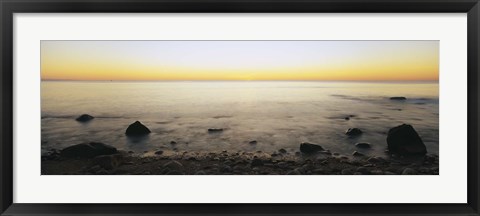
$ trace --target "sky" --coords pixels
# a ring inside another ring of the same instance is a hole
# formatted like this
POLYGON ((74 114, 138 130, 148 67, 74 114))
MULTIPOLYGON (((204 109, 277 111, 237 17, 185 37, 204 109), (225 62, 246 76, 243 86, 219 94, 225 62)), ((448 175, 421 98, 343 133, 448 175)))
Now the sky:
POLYGON ((382 81, 437 81, 439 74, 439 41, 434 41, 41 41, 41 80, 210 80, 308 80, 382 81))

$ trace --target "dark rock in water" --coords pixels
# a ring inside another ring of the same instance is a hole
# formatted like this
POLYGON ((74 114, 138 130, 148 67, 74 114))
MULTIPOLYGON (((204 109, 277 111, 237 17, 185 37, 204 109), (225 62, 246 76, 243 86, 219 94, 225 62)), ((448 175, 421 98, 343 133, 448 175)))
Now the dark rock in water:
POLYGON ((406 100, 406 97, 398 96, 396 97, 390 97, 390 100, 406 100))
POLYGON ((359 148, 371 148, 371 147, 370 143, 356 143, 355 146, 359 148))
POLYGON ((129 125, 127 129, 126 130, 125 134, 128 136, 140 136, 147 135, 152 132, 144 125, 140 122, 139 121, 135 121, 133 124, 129 125))
POLYGON ((254 167, 259 166, 263 166, 264 164, 262 160, 258 159, 253 159, 251 163, 251 166, 254 167))
POLYGON ((101 143, 92 142, 90 143, 84 143, 71 146, 61 150, 61 156, 67 158, 92 158, 101 155, 108 155, 117 153, 117 149, 114 147, 101 143))
POLYGON ((351 154, 354 156, 363 156, 365 155, 359 152, 355 151, 351 154))
POLYGON ((388 149, 390 153, 408 156, 413 155, 425 155, 427 152, 426 147, 422 140, 417 133, 411 125, 403 124, 402 125, 392 128, 389 130, 387 138, 388 149))
POLYGON ((163 154, 164 151, 160 150, 155 152, 156 155, 160 155, 163 154))
POLYGON ((173 145, 177 144, 177 142, 173 141, 171 141, 170 144, 173 145))
POLYGON ((257 142, 256 140, 255 140, 253 140, 248 143, 253 145, 258 143, 257 142))
POLYGON ((76 118, 76 121, 83 122, 87 122, 93 119, 94 119, 94 117, 90 115, 86 114, 82 114, 82 115, 76 118))
POLYGON ((280 152, 278 153, 284 154, 288 152, 286 150, 282 148, 283 149, 277 150, 280 152))
POLYGON ((210 128, 209 127, 208 132, 222 132, 223 130, 223 128, 210 128))
POLYGON ((343 118, 346 120, 350 120, 350 117, 346 116, 348 117, 343 118))
POLYGON ((323 147, 322 147, 319 145, 305 142, 300 144, 300 151, 303 153, 309 154, 321 151, 324 151, 323 147))
POLYGON ((360 129, 356 128, 349 128, 345 133, 346 135, 351 136, 357 136, 362 134, 363 133, 360 129))

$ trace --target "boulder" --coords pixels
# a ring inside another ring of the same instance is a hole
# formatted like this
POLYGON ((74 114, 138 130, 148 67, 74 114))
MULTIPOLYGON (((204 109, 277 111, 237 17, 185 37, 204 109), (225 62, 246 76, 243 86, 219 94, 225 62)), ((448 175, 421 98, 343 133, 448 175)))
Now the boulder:
POLYGON ((394 97, 390 97, 390 100, 406 100, 406 97, 401 96, 398 96, 394 97))
POLYGON ((257 143, 257 141, 255 140, 253 140, 248 143, 252 145, 258 144, 257 143))
POLYGON ((309 154, 314 153, 321 151, 324 151, 323 147, 322 147, 319 145, 305 142, 300 144, 300 151, 303 153, 309 154))
POLYGON ((101 155, 108 155, 117 153, 117 149, 114 147, 101 143, 93 142, 89 142, 91 143, 84 143, 71 146, 66 148, 62 150, 61 151, 60 155, 65 158, 92 158, 101 155))
POLYGON ((371 148, 371 147, 370 143, 356 143, 355 146, 359 148, 371 148))
POLYGON ((87 122, 93 119, 94 119, 94 117, 90 115, 86 114, 82 114, 82 115, 76 118, 76 121, 83 122, 87 122))
POLYGON ((147 135, 152 132, 144 125, 141 122, 137 121, 133 122, 135 123, 130 124, 126 130, 125 134, 128 136, 140 136, 147 135))
POLYGON ((357 136, 362 134, 363 133, 360 129, 356 128, 349 128, 345 133, 346 135, 351 136, 357 136))
POLYGON ((422 140, 415 130, 411 125, 403 124, 402 125, 392 128, 388 132, 387 140, 388 148, 390 153, 408 156, 419 155, 425 155, 427 152, 426 147, 422 140))

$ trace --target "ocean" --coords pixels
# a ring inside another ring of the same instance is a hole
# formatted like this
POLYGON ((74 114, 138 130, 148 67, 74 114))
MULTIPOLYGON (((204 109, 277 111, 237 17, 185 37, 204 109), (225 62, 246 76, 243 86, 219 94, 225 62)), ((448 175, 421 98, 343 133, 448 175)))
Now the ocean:
POLYGON ((43 152, 52 148, 59 149, 84 142, 102 142, 116 147, 121 150, 140 152, 161 149, 174 149, 181 151, 219 152, 224 150, 231 151, 260 151, 272 153, 282 148, 293 153, 299 151, 299 143, 306 142, 318 144, 332 152, 349 155, 355 150, 371 156, 385 156, 387 133, 389 129, 402 123, 411 124, 417 131, 427 147, 428 153, 439 154, 439 91, 438 82, 344 82, 322 81, 152 81, 145 82, 109 81, 41 81, 41 145, 43 152), (141 139, 132 139, 125 136, 125 131, 128 125, 138 120, 152 130, 151 134, 141 139), (345 135, 345 130, 353 127, 360 128, 364 133, 360 136, 352 138, 345 135), (90 114, 96 118, 86 124, 77 122, 75 118, 82 114, 90 114), (357 149, 354 144, 359 142, 367 142, 372 145, 372 149, 357 149), (208 133, 208 128, 224 128, 224 132, 208 133), (404 101, 389 100, 395 96, 403 96, 408 99, 404 101), (257 144, 250 144, 254 139, 257 144))

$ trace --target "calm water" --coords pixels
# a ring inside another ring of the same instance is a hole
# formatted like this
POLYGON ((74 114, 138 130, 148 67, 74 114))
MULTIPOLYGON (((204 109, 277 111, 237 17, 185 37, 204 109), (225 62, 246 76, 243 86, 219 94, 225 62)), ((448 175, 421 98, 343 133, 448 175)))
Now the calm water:
POLYGON ((241 151, 262 151, 271 152, 283 148, 293 152, 297 151, 301 142, 317 143, 332 151, 350 155, 357 148, 353 145, 358 142, 368 142, 373 145, 373 149, 361 151, 369 155, 383 155, 386 148, 386 133, 390 128, 403 123, 412 124, 424 141, 429 152, 438 154, 438 128, 439 116, 438 83, 350 82, 159 82, 78 82, 42 81, 42 149, 59 148, 84 142, 97 141, 115 146, 120 149, 137 151, 178 148, 179 150, 212 151, 230 150, 241 151), (152 133, 143 140, 131 140, 124 135, 125 129, 137 119, 151 129, 152 133), (358 127, 365 133, 357 138, 348 138, 343 132, 350 127, 358 127), (89 123, 78 123, 75 118, 84 113, 97 117, 89 123), (223 133, 209 134, 206 130, 211 127, 226 128, 223 133), (392 96, 404 96, 409 99, 405 101, 393 101, 388 98, 392 96), (343 118, 349 115, 355 115, 348 121, 343 118), (248 144, 252 140, 258 141, 256 145, 248 144), (177 145, 171 146, 170 141, 176 141, 177 145))

